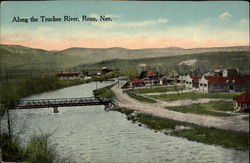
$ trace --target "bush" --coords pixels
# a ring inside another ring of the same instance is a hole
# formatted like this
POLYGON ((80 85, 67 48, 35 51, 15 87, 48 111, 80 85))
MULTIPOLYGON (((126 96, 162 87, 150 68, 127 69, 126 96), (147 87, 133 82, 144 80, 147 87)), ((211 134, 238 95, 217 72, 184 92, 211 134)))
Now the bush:
POLYGON ((111 89, 114 85, 113 83, 112 85, 97 89, 93 91, 93 93, 95 97, 104 98, 113 98, 115 96, 113 92, 112 93, 111 89))
POLYGON ((45 135, 41 136, 35 136, 31 139, 27 148, 27 157, 28 157, 27 161, 33 163, 53 163, 53 161, 55 158, 55 153, 53 148, 49 145, 48 136, 49 135, 45 135))
POLYGON ((0 135, 0 144, 2 151, 2 159, 5 161, 22 161, 24 159, 25 155, 25 150, 22 148, 20 146, 16 140, 12 138, 10 140, 8 135, 4 133, 3 133, 1 134, 0 135))

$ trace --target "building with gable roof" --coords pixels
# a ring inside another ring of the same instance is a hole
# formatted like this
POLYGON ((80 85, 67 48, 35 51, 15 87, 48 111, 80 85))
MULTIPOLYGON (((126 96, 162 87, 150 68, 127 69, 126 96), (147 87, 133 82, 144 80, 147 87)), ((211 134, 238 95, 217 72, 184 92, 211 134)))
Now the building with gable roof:
POLYGON ((249 88, 249 83, 246 77, 232 77, 214 76, 202 76, 202 77, 199 81, 199 89, 197 89, 201 92, 211 93, 228 92, 235 92, 233 91, 240 92, 247 91, 249 88))
POLYGON ((192 77, 189 75, 188 75, 185 80, 185 87, 186 89, 190 89, 197 90, 199 87, 199 80, 202 78, 198 76, 192 77))
POLYGON ((250 93, 248 92, 246 92, 244 93, 239 96, 233 98, 234 104, 234 108, 236 111, 245 112, 249 112, 250 106, 250 93))
POLYGON ((134 80, 130 80, 130 85, 132 88, 136 87, 140 87, 145 86, 144 80, 142 79, 132 79, 134 80))

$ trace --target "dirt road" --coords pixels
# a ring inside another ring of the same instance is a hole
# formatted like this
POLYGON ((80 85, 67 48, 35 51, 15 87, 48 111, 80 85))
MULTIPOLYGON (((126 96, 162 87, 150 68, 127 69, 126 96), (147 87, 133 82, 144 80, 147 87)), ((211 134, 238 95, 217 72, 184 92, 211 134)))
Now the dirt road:
POLYGON ((247 115, 232 116, 228 117, 218 117, 206 115, 201 115, 186 113, 177 112, 165 109, 164 107, 168 106, 168 102, 159 102, 151 104, 142 102, 129 97, 126 93, 123 93, 122 89, 118 88, 118 85, 115 85, 111 90, 115 93, 117 100, 117 102, 120 107, 124 107, 130 109, 137 110, 137 111, 165 118, 196 124, 203 126, 219 128, 220 129, 224 129, 238 131, 249 132, 249 122, 244 120, 241 118, 247 115))

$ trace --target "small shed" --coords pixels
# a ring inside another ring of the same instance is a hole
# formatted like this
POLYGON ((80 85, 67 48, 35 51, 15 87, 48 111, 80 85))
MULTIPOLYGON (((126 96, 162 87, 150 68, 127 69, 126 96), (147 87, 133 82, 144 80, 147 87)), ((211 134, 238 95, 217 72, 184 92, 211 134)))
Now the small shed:
POLYGON ((245 112, 249 112, 250 104, 250 93, 248 92, 246 92, 244 93, 239 96, 233 98, 234 104, 234 108, 236 111, 245 112))

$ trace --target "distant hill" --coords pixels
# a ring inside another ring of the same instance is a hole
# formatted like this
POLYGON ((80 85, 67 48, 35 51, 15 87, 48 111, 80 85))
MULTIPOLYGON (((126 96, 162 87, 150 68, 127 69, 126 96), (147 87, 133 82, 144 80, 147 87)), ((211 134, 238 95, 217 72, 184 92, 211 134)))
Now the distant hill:
MULTIPOLYGON (((148 59, 152 58, 157 63, 161 57, 172 57, 187 56, 191 56, 195 54, 205 54, 209 55, 223 52, 227 52, 231 54, 236 54, 240 52, 247 52, 245 55, 249 54, 249 46, 227 47, 204 48, 188 49, 184 49, 176 47, 152 49, 138 49, 134 50, 116 47, 114 48, 78 48, 76 47, 67 49, 60 51, 50 51, 39 49, 30 48, 22 46, 16 45, 0 45, 0 49, 1 59, 0 57, 1 69, 2 71, 7 69, 22 70, 33 70, 37 69, 41 70, 54 69, 64 69, 81 65, 103 63, 106 61, 113 60, 129 60, 133 61, 139 59, 147 58, 148 59)), ((185 60, 180 60, 177 64, 185 60)))
POLYGON ((102 49, 80 48, 72 48, 57 52, 65 56, 68 56, 77 57, 80 59, 82 59, 81 63, 85 62, 86 63, 95 63, 107 60, 114 59, 129 59, 150 58, 161 57, 172 56, 194 54, 204 53, 215 52, 234 52, 245 51, 249 51, 249 47, 247 46, 244 46, 240 47, 227 47, 205 48, 189 49, 185 49, 174 47, 167 48, 145 49, 139 49, 133 50, 122 48, 110 48, 102 49))
POLYGON ((250 55, 249 51, 242 51, 234 52, 236 51, 229 52, 225 52, 208 52, 195 54, 185 55, 168 56, 164 57, 147 58, 133 59, 135 60, 125 59, 119 59, 109 60, 93 64, 78 65, 79 69, 99 69, 102 67, 107 67, 111 69, 122 69, 135 68, 142 71, 143 70, 157 71, 161 73, 166 74, 174 69, 180 70, 182 74, 186 74, 192 71, 199 71, 202 73, 216 69, 222 69, 227 68, 225 69, 237 68, 243 73, 250 74, 250 55), (192 64, 182 64, 185 63, 190 63, 192 60, 192 64))

